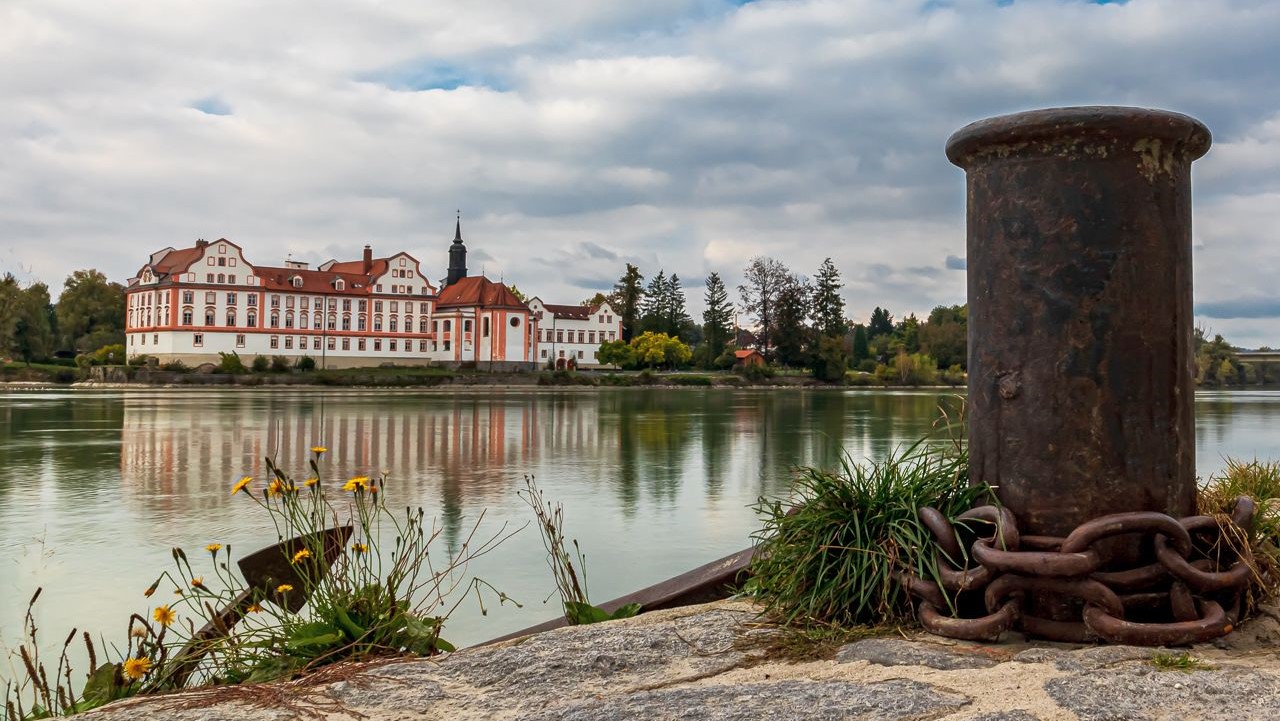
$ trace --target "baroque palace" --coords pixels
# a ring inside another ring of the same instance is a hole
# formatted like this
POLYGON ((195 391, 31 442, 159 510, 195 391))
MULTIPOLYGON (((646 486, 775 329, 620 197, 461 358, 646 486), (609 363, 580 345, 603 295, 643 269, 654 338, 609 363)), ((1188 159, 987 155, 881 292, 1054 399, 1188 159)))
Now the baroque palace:
POLYGON ((219 353, 237 353, 247 361, 256 355, 314 358, 322 367, 334 368, 383 365, 470 365, 489 370, 511 370, 551 364, 561 367, 595 367, 598 344, 622 337, 621 318, 607 303, 595 306, 544 305, 539 299, 526 304, 503 283, 468 275, 459 219, 450 248, 447 275, 437 289, 416 258, 405 251, 377 259, 367 244, 359 261, 328 261, 311 270, 308 263, 288 261, 280 267, 250 264, 242 248, 229 240, 201 241, 186 249, 165 248, 152 254, 126 288, 126 349, 130 356, 145 354, 166 362, 176 360, 192 365, 219 361, 219 353))

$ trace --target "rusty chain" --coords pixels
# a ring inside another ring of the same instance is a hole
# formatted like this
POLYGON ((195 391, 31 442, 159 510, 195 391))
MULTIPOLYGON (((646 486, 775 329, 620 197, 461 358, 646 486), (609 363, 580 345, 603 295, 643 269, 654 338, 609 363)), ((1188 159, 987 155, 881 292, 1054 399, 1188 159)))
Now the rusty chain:
POLYGON ((1182 645, 1203 642, 1229 633, 1239 618, 1246 589, 1256 569, 1247 541, 1256 508, 1252 499, 1239 497, 1229 518, 1196 515, 1180 519, 1156 512, 1117 513, 1085 522, 1063 537, 1021 535, 1013 512, 996 506, 979 506, 960 515, 954 524, 935 508, 920 508, 919 520, 937 540, 936 578, 927 579, 906 570, 897 575, 908 594, 919 602, 918 616, 927 631, 966 640, 994 640, 1003 632, 1016 628, 1033 637, 1075 643, 1099 641, 1137 645, 1182 645), (1106 568, 1098 544, 1123 535, 1156 561, 1131 568, 1106 568), (965 555, 961 532, 974 537, 965 555), (990 533, 977 533, 977 526, 990 526, 990 533))

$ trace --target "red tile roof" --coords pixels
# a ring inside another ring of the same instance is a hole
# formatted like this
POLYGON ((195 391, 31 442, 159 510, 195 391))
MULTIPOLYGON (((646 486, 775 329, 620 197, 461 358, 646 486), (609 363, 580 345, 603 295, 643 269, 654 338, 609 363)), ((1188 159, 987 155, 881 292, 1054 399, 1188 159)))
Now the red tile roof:
POLYGON ((157 274, 169 274, 185 272, 203 253, 203 247, 194 247, 178 250, 174 250, 165 255, 153 268, 157 274))
POLYGON ((470 276, 461 279, 439 291, 436 308, 464 306, 478 306, 504 308, 515 308, 527 310, 528 306, 524 303, 504 284, 491 281, 481 276, 470 276))
POLYGON ((366 295, 370 294, 369 277, 361 274, 317 270, 261 266, 254 266, 254 274, 262 280, 263 290, 276 291, 317 293, 336 293, 350 295, 366 295), (334 287, 334 280, 341 278, 344 282, 344 288, 340 291, 334 287), (302 279, 302 287, 295 287, 291 281, 296 275, 302 279))
POLYGON ((754 349, 746 349, 742 350, 736 350, 734 355, 736 359, 743 359, 749 357, 753 355, 761 355, 758 351, 754 349))
POLYGON ((595 308, 581 305, 572 305, 542 304, 545 309, 559 318, 582 320, 588 320, 595 310, 595 308))
MULTIPOLYGON (((331 265, 329 270, 339 273, 347 273, 361 275, 365 275, 363 272, 363 260, 336 262, 331 265)), ((388 264, 388 258, 380 258, 372 260, 370 272, 367 275, 375 277, 380 276, 386 271, 388 264)))

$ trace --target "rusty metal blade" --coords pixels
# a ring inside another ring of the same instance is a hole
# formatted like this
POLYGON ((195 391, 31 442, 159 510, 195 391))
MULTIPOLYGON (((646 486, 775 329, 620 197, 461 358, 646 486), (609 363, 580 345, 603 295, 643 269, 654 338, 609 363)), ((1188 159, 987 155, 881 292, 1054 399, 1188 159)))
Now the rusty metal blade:
POLYGON ((298 612, 305 604, 309 590, 326 572, 344 551, 346 543, 354 530, 349 525, 291 538, 248 555, 238 561, 239 568, 249 588, 257 592, 263 600, 268 600, 293 613, 298 612), (312 558, 305 563, 292 563, 293 556, 304 549, 311 552, 312 558), (293 589, 286 593, 276 592, 284 584, 293 589))

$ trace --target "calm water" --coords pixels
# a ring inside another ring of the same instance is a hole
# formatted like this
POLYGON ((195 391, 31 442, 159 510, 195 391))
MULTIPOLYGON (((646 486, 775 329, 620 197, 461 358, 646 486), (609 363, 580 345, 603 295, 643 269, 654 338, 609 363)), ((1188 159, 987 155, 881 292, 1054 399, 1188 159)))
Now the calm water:
MULTIPOLYGON (((415 392, 248 390, 0 393, 0 640, 14 642, 27 599, 36 586, 44 586, 39 617, 51 638, 75 626, 118 639, 128 613, 146 609, 142 592, 170 561, 171 546, 199 549, 209 542, 232 543, 238 556, 275 541, 265 517, 247 498, 229 496, 229 485, 245 473, 261 478, 266 454, 302 474, 310 445, 328 446, 327 481, 388 470, 393 504, 422 505, 442 526, 441 551, 458 545, 482 511, 485 531, 522 526, 532 515, 517 495, 526 473, 534 474, 548 497, 564 503, 567 533, 587 550, 592 598, 600 602, 744 547, 758 522, 749 507, 760 495, 784 495, 790 469, 797 464, 832 465, 843 447, 856 457, 882 458, 893 447, 923 435, 952 394, 935 392, 666 390, 415 392)), ((470 568, 524 604, 524 608, 492 607, 484 618, 474 603, 464 603, 447 626, 446 638, 465 645, 557 615, 540 540, 529 528, 470 568)), ((1280 392, 1201 393, 1197 398, 1197 450, 1201 476, 1220 468, 1223 455, 1280 457, 1280 392)))

